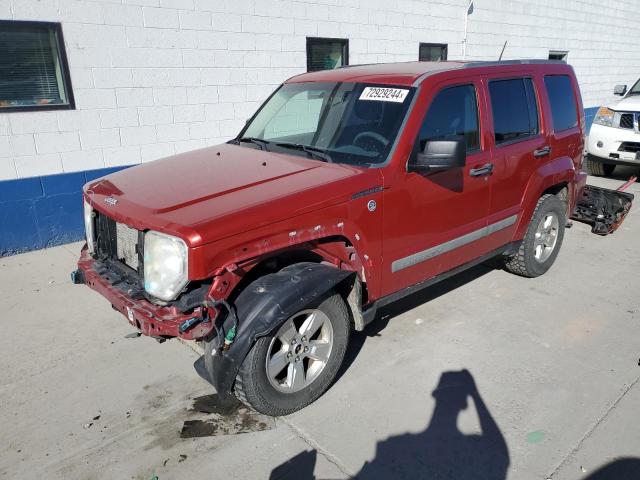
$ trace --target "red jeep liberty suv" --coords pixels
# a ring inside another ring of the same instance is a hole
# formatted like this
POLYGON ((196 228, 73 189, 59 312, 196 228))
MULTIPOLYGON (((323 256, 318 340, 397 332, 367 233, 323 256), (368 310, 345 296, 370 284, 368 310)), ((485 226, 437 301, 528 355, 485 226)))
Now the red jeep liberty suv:
POLYGON ((330 386, 344 358, 351 330, 362 330, 375 316, 377 308, 493 257, 502 257, 507 270, 526 277, 537 277, 552 267, 561 246, 566 222, 584 188, 587 175, 581 171, 585 127, 581 99, 573 68, 561 62, 527 60, 495 62, 419 62, 356 66, 299 75, 283 83, 260 108, 237 137, 227 143, 126 169, 89 183, 84 188, 86 243, 73 278, 100 293, 142 333, 161 340, 170 337, 204 341, 205 355, 196 362, 196 370, 222 394, 232 393, 257 411, 272 415, 290 414, 314 401, 330 386))

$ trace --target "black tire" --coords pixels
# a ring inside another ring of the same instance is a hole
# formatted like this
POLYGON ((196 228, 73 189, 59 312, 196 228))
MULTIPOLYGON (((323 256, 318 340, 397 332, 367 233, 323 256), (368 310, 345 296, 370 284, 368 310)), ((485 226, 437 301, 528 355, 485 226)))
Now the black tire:
POLYGON ((517 253, 505 258, 505 269, 512 273, 525 277, 533 278, 542 275, 552 266, 556 259, 562 244, 566 222, 566 206, 556 195, 546 194, 541 197, 538 202, 533 214, 527 231, 517 253), (535 258, 535 249, 534 244, 537 228, 541 221, 547 214, 552 212, 555 213, 558 219, 557 238, 553 250, 548 258, 544 261, 540 261, 535 258))
POLYGON ((597 176, 607 177, 613 174, 615 169, 616 165, 612 164, 607 164, 589 159, 587 158, 585 162, 587 172, 592 175, 597 176))
POLYGON ((321 396, 332 384, 343 361, 348 344, 351 326, 347 307, 342 297, 331 291, 325 298, 315 305, 309 307, 323 311, 329 318, 333 331, 333 345, 327 363, 314 381, 301 390, 290 393, 283 393, 272 386, 268 378, 265 366, 270 344, 275 334, 258 339, 241 366, 235 382, 234 393, 239 400, 258 412, 272 416, 288 415, 305 407, 321 396))

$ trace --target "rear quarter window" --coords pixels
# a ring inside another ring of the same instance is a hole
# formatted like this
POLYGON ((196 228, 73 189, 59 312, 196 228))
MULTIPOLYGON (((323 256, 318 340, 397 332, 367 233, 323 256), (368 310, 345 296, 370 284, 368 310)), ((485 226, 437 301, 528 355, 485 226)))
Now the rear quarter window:
POLYGON ((568 75, 550 75, 544 77, 544 81, 551 107, 554 131, 558 132, 575 127, 578 123, 577 111, 575 97, 571 80, 568 75))

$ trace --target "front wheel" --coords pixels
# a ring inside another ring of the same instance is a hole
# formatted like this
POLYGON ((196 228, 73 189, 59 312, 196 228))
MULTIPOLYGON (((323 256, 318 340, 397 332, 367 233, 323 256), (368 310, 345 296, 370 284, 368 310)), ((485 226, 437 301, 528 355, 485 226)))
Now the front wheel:
POLYGON ((346 304, 338 294, 332 294, 318 304, 300 311, 289 318, 270 336, 260 338, 246 357, 239 371, 234 388, 236 396, 244 403, 261 413, 274 416, 286 415, 294 412, 313 402, 328 389, 336 375, 345 355, 350 332, 350 322, 346 304))
POLYGON ((526 277, 536 277, 545 273, 554 263, 562 244, 566 222, 566 205, 555 195, 548 194, 542 196, 539 200, 524 238, 517 253, 505 259, 505 268, 511 272, 526 277))
POLYGON ((616 165, 614 164, 608 164, 588 159, 586 159, 585 164, 587 172, 592 175, 606 177, 612 175, 615 169, 616 165))

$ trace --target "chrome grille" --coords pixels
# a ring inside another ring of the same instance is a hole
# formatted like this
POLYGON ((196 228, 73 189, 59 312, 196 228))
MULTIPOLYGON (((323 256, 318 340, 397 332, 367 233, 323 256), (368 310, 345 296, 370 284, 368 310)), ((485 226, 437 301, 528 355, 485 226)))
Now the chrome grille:
POLYGON ((138 231, 121 223, 116 223, 116 248, 117 258, 122 261, 127 265, 135 270, 138 270, 138 251, 137 247, 138 241, 138 231))

